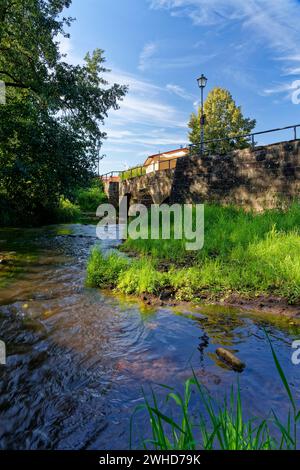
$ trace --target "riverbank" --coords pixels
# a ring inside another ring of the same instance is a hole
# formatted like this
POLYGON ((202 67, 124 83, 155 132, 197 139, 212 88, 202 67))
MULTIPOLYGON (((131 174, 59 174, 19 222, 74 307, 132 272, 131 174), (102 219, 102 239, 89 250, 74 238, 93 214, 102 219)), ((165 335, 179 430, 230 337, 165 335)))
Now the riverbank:
POLYGON ((0 228, 11 227, 17 228, 21 226, 25 227, 40 227, 51 224, 68 223, 83 223, 87 220, 95 219, 97 207, 101 204, 107 202, 107 197, 104 191, 102 181, 96 178, 90 182, 90 186, 83 188, 74 189, 70 200, 62 195, 58 200, 54 201, 46 208, 42 206, 32 207, 29 212, 19 213, 20 208, 14 206, 5 193, 0 191, 0 228))
POLYGON ((127 239, 121 247, 122 252, 130 254, 130 259, 114 252, 105 257, 96 247, 92 252, 89 260, 87 272, 87 285, 95 287, 110 288, 123 293, 142 297, 147 302, 157 303, 161 302, 174 303, 182 302, 209 303, 238 306, 244 309, 252 309, 297 317, 300 311, 300 206, 295 204, 286 210, 271 210, 261 214, 247 213, 240 209, 229 207, 205 206, 205 239, 203 249, 197 252, 185 250, 185 240, 141 240, 127 239))

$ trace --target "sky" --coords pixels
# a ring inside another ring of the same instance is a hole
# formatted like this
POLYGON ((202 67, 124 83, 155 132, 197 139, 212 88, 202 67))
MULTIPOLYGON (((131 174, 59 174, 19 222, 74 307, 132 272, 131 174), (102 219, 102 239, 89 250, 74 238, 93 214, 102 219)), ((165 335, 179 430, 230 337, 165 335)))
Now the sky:
MULTIPOLYGON (((142 163, 148 155, 177 148, 188 143, 188 118, 198 105, 200 93, 196 80, 203 72, 208 79, 205 94, 217 85, 230 91, 237 104, 241 106, 244 116, 257 119, 256 132, 300 123, 300 0, 74 0, 67 13, 76 19, 68 31, 72 37, 61 39, 61 51, 67 54, 66 60, 73 64, 81 63, 85 53, 99 47, 105 51, 106 66, 112 71, 104 75, 109 82, 129 85, 129 91, 118 110, 110 111, 103 129, 108 135, 100 152, 106 155, 100 163, 100 173, 121 170, 142 163)), ((266 143, 291 137, 291 133, 282 132, 278 134, 261 138, 260 143, 266 143)))

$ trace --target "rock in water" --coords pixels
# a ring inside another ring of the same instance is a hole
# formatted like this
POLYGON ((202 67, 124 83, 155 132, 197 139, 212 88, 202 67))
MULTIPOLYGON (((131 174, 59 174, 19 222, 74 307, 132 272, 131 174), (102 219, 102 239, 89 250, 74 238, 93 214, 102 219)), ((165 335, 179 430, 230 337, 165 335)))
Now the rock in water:
POLYGON ((245 363, 244 363, 232 353, 228 350, 224 348, 220 347, 221 348, 217 348, 216 352, 218 356, 231 366, 234 370, 241 372, 245 367, 245 363))

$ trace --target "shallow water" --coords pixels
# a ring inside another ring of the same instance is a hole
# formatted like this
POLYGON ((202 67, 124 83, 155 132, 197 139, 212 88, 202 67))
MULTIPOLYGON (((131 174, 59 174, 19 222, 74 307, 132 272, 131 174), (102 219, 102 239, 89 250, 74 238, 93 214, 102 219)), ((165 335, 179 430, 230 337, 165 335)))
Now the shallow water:
MULTIPOLYGON (((10 253, 16 268, 13 277, 7 278, 8 268, 0 265, 0 339, 5 341, 7 346, 7 365, 0 368, 0 449, 126 449, 129 445, 129 421, 135 406, 141 402, 142 388, 155 383, 163 383, 180 388, 184 380, 191 376, 191 368, 217 399, 222 399, 238 376, 247 416, 264 416, 273 407, 283 419, 287 415, 288 405, 285 392, 277 375, 263 328, 267 328, 297 400, 300 399, 300 367, 291 363, 291 341, 300 338, 300 328, 286 320, 276 323, 231 309, 206 307, 189 310, 182 308, 147 308, 139 302, 84 287, 86 260, 91 247, 100 242, 103 250, 112 249, 114 241, 96 242, 95 226, 89 225, 61 225, 35 229, 0 229, 0 255, 10 253), (248 365, 243 373, 236 374, 217 359, 215 351, 218 346, 224 346, 233 350, 248 365)), ((141 433, 135 437, 135 446, 139 445, 140 434, 147 434, 148 422, 142 416, 137 422, 141 433)))

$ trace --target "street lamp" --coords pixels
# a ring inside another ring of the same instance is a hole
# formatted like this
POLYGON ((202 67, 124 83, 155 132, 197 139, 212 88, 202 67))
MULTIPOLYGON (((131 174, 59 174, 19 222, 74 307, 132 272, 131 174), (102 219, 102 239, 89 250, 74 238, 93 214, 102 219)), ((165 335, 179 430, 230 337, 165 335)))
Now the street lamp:
POLYGON ((102 145, 102 143, 99 139, 97 146, 97 151, 98 155, 97 160, 97 171, 99 177, 100 175, 100 159, 104 157, 100 157, 100 153, 102 145))
POLYGON ((207 83, 207 78, 206 78, 203 73, 197 80, 199 88, 201 89, 201 108, 200 127, 201 136, 200 139, 200 149, 201 155, 203 155, 204 147, 204 131, 205 117, 204 112, 203 93, 204 89, 207 83))

